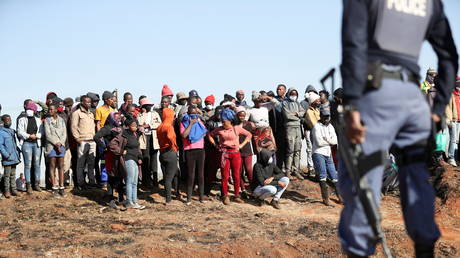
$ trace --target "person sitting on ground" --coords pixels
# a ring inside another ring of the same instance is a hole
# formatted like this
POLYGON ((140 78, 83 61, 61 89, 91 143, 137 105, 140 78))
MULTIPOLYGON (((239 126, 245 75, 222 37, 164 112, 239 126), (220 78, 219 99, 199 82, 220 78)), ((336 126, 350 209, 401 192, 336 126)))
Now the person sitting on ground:
POLYGON ((16 167, 20 162, 20 156, 17 145, 16 136, 14 129, 11 129, 11 117, 6 114, 1 117, 1 121, 3 122, 3 126, 0 127, 0 151, 2 159, 2 163, 4 170, 4 197, 8 198, 19 195, 17 194, 15 181, 16 177, 16 167))
POLYGON ((26 190, 26 182, 25 177, 23 173, 20 173, 20 175, 16 180, 16 190, 18 191, 25 192, 26 190))
POLYGON ((277 167, 273 162, 273 155, 272 151, 262 150, 260 153, 258 162, 254 166, 253 170, 254 174, 253 187, 253 195, 257 200, 259 205, 261 206, 265 203, 265 199, 274 196, 271 202, 272 206, 277 209, 280 209, 279 201, 282 195, 287 188, 290 181, 288 177, 286 177, 282 170, 277 167))
POLYGON ((52 185, 53 195, 55 197, 65 197, 66 195, 64 191, 64 159, 66 151, 65 147, 67 139, 67 132, 66 123, 62 117, 58 116, 57 108, 55 104, 48 105, 49 111, 49 116, 45 119, 44 126, 46 138, 45 155, 49 158, 49 162, 50 180, 52 185), (58 171, 58 175, 56 178, 56 168, 58 171))
POLYGON ((315 126, 312 131, 313 150, 313 154, 312 156, 315 167, 315 171, 319 174, 319 178, 323 202, 327 207, 329 204, 329 196, 328 187, 326 181, 329 175, 336 193, 340 200, 337 190, 336 185, 338 181, 338 177, 332 157, 331 146, 338 143, 334 127, 330 123, 330 110, 322 108, 320 112, 320 121, 315 126))

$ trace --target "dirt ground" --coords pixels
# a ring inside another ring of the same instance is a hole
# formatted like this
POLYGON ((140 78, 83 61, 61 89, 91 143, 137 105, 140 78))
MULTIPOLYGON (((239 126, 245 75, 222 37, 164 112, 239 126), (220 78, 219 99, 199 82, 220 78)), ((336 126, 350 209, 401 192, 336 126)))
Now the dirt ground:
MULTIPOLYGON (((191 207, 175 200, 171 206, 163 206, 164 198, 157 192, 140 192, 140 200, 148 209, 122 211, 109 208, 105 204, 103 190, 92 190, 81 196, 70 194, 66 198, 54 199, 49 192, 35 193, 31 196, 22 195, 13 199, 0 201, 0 257, 34 257, 39 256, 62 257, 210 257, 332 257, 343 256, 337 236, 337 224, 342 205, 336 204, 332 207, 327 207, 320 203, 319 185, 311 181, 293 181, 281 200, 282 210, 275 210, 272 206, 257 207, 250 201, 243 204, 233 203, 229 206, 225 206, 216 199, 202 204, 195 199, 191 207)), ((437 221, 444 235, 437 245, 437 257, 460 257, 460 172, 450 168, 434 181, 439 194, 437 202, 437 221)), ((413 257, 412 241, 406 236, 398 197, 390 195, 384 197, 382 202, 383 226, 394 257, 413 257)), ((383 257, 380 248, 376 257, 383 257)), ((332 201, 337 199, 332 195, 332 201)))

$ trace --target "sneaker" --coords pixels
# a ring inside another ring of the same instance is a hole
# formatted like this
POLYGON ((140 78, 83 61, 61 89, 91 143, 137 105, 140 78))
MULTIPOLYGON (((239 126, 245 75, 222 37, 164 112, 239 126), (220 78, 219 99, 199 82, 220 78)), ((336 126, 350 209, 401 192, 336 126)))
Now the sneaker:
POLYGON ((62 197, 67 197, 66 192, 65 194, 64 188, 60 189, 59 190, 59 195, 62 197))
POLYGON ((124 204, 123 204, 125 208, 130 209, 134 209, 134 207, 135 207, 133 203, 128 201, 124 201, 124 204))
POLYGON ((261 207, 265 205, 265 200, 257 198, 256 201, 257 206, 261 207))
POLYGON ((34 184, 36 185, 32 186, 33 190, 39 192, 41 192, 42 191, 39 185, 38 184, 34 184))
POLYGON ((108 205, 109 207, 113 209, 117 209, 118 208, 115 200, 111 200, 108 205))
POLYGON ((18 196, 19 195, 17 191, 18 190, 13 189, 11 192, 11 195, 14 196, 18 196))
POLYGON ((60 198, 60 196, 57 189, 56 189, 52 191, 52 194, 54 198, 60 198))
POLYGON ((271 202, 271 205, 276 209, 281 209, 280 205, 278 200, 274 200, 274 198, 271 202))
POLYGON ((3 199, 4 199, 4 195, 0 192, 0 200, 3 199))
POLYGON ((140 204, 136 202, 135 204, 134 202, 133 209, 137 209, 142 210, 146 208, 146 206, 140 205, 140 204))
POLYGON ((222 201, 223 199, 223 204, 225 205, 229 205, 230 203, 230 198, 227 196, 223 196, 222 201))
POLYGON ((455 159, 449 159, 447 163, 455 167, 457 167, 457 163, 456 163, 455 159))
POLYGON ((203 196, 199 198, 200 203, 205 203, 210 199, 206 196, 203 196))
POLYGON ((242 199, 238 196, 236 196, 233 201, 237 203, 244 203, 242 199))
POLYGON ((294 175, 300 180, 304 180, 305 178, 298 172, 297 171, 294 175))

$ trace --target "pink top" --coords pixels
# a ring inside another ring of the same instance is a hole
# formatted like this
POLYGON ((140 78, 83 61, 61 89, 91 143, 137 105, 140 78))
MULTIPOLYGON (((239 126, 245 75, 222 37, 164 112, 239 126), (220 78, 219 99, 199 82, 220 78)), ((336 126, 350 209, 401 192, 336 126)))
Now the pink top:
POLYGON ((220 147, 223 148, 230 148, 235 149, 239 148, 239 135, 243 135, 250 138, 252 135, 251 133, 239 126, 233 126, 235 127, 228 129, 223 128, 225 127, 221 127, 214 129, 211 133, 210 131, 210 136, 213 137, 217 136, 219 137, 220 147))
MULTIPOLYGON (((182 137, 183 143, 183 149, 186 150, 199 149, 203 149, 204 147, 204 137, 198 141, 194 143, 191 143, 187 136, 186 138, 182 137)), ((184 127, 183 123, 180 123, 180 132, 182 135, 186 128, 184 127)), ((199 121, 200 123, 204 125, 202 121, 199 121)))

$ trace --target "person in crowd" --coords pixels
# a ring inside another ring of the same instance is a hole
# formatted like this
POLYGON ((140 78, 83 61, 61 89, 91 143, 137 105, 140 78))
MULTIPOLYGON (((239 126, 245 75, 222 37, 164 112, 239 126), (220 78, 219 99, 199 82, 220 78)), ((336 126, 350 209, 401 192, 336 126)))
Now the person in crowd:
POLYGON ((449 141, 445 152, 447 159, 447 163, 455 167, 457 166, 455 155, 455 150, 457 146, 456 139, 456 132, 458 121, 459 121, 458 116, 457 106, 455 102, 456 101, 455 90, 451 95, 449 102, 446 107, 445 114, 447 128, 443 129, 446 130, 449 136, 449 141))
MULTIPOLYGON (((276 98, 268 97, 263 98, 259 92, 252 92, 252 99, 254 103, 254 107, 248 110, 249 116, 249 121, 253 122, 256 128, 254 132, 253 139, 253 145, 257 155, 262 149, 266 149, 275 152, 277 149, 277 141, 275 141, 275 137, 269 123, 269 111, 281 104, 276 98)), ((278 122, 284 120, 277 120, 278 122)))
MULTIPOLYGON (((270 125, 272 130, 272 133, 276 139, 276 143, 277 147, 275 163, 280 169, 285 169, 286 147, 286 134, 283 112, 282 108, 282 104, 287 98, 287 88, 285 84, 278 84, 276 88, 276 95, 275 99, 280 103, 277 105, 273 106, 273 108, 269 110, 269 116, 271 113, 272 120, 270 125)), ((262 102, 267 103, 270 98, 264 97, 269 95, 265 93, 263 94, 261 93, 262 102)))
POLYGON ((197 175, 198 179, 199 195, 199 202, 205 202, 204 189, 204 165, 205 159, 204 142, 204 138, 207 134, 207 130, 203 122, 200 118, 197 106, 192 105, 188 107, 188 112, 182 118, 180 125, 180 132, 182 137, 183 147, 188 174, 187 179, 187 205, 191 204, 193 189, 195 185, 195 176, 197 175))
POLYGON ((453 91, 451 99, 452 105, 447 106, 454 106, 451 108, 452 112, 452 118, 451 122, 449 126, 449 137, 450 135, 448 154, 448 163, 452 165, 457 165, 457 161, 460 160, 458 154, 458 150, 460 130, 460 113, 459 115, 460 107, 460 76, 457 76, 456 81, 455 87, 453 91), (456 109, 456 119, 454 119, 455 111, 456 109))
POLYGON ((236 103, 235 101, 236 107, 243 106, 244 108, 248 108, 249 107, 244 99, 245 99, 245 94, 243 90, 238 90, 236 93, 236 103))
POLYGON ((169 86, 166 84, 164 84, 161 92, 161 96, 164 97, 168 97, 170 101, 170 103, 172 103, 172 99, 174 94, 173 93, 169 86))
POLYGON ((124 103, 120 106, 119 110, 126 118, 127 114, 127 106, 133 104, 133 95, 129 92, 125 92, 123 95, 123 99, 124 103))
POLYGON ((124 124, 126 128, 122 133, 123 138, 125 138, 123 153, 126 171, 125 181, 126 185, 126 200, 124 206, 128 209, 145 209, 145 206, 139 204, 137 196, 138 188, 137 189, 140 167, 142 164, 142 153, 140 147, 138 128, 137 120, 130 118, 125 120, 124 124))
MULTIPOLYGON (((109 114, 114 111, 111 106, 112 106, 113 98, 113 94, 109 91, 105 91, 102 96, 102 98, 104 102, 104 104, 96 109, 95 118, 96 126, 96 130, 98 131, 103 127, 104 127, 106 120, 109 114)), ((131 97, 131 103, 132 101, 132 95, 131 97)))
POLYGON ((215 99, 214 95, 210 95, 206 97, 204 101, 205 105, 203 114, 203 118, 204 122, 208 121, 214 114, 215 110, 214 111, 215 99))
POLYGON ((339 117, 343 110, 343 88, 337 88, 333 93, 333 99, 330 105, 331 115, 331 123, 335 129, 337 125, 338 127, 339 117))
POLYGON ((330 95, 328 91, 324 90, 321 90, 319 93, 320 98, 321 106, 322 107, 327 109, 330 108, 330 103, 329 99, 330 95))
POLYGON ((223 125, 208 134, 208 139, 211 144, 217 146, 217 144, 214 140, 213 136, 218 136, 219 140, 219 145, 218 147, 222 153, 221 163, 222 183, 222 200, 225 205, 230 205, 230 199, 228 195, 228 182, 230 175, 230 168, 232 171, 234 186, 235 202, 239 203, 243 202, 239 195, 240 191, 241 156, 239 150, 251 141, 251 133, 238 126, 234 126, 236 116, 235 112, 229 109, 223 109, 220 115, 221 120, 223 125), (239 136, 243 134, 246 138, 240 145, 239 136))
POLYGON ((35 102, 31 99, 25 99, 23 103, 23 108, 25 110, 21 112, 16 119, 16 131, 18 130, 19 120, 24 117, 27 117, 26 110, 27 106, 31 103, 33 103, 35 102))
MULTIPOLYGON (((217 178, 217 172, 220 167, 221 160, 222 154, 220 149, 218 148, 219 144, 219 137, 215 136, 214 141, 218 145, 212 145, 207 136, 205 138, 205 193, 208 197, 211 193, 212 187, 217 178)), ((207 130, 210 132, 222 126, 222 123, 220 119, 220 114, 224 108, 221 106, 217 106, 214 111, 214 113, 205 123, 207 130)))
POLYGON ((287 99, 282 102, 282 109, 285 132, 286 140, 285 172, 288 177, 295 176, 302 181, 304 179, 300 172, 300 156, 302 140, 302 128, 301 128, 305 111, 297 100, 298 100, 298 92, 295 88, 290 88, 287 93, 287 99))
POLYGON ((434 103, 434 99, 436 95, 437 90, 436 89, 436 85, 435 80, 437 76, 438 75, 436 70, 430 67, 427 71, 425 80, 422 83, 420 87, 422 91, 426 96, 429 104, 432 107, 434 103))
POLYGON ((253 188, 253 195, 256 199, 259 206, 261 206, 265 203, 265 199, 273 196, 271 203, 272 206, 277 209, 281 209, 279 202, 282 195, 287 188, 290 181, 288 177, 286 177, 282 170, 277 167, 273 162, 273 152, 266 150, 262 150, 260 154, 260 158, 254 166, 254 180, 252 184, 253 188))
POLYGON ((140 101, 140 105, 143 111, 138 117, 138 121, 140 128, 143 133, 139 138, 140 142, 140 147, 142 151, 143 156, 142 169, 143 174, 142 179, 142 184, 148 189, 154 187, 158 187, 158 164, 157 160, 158 156, 159 146, 157 134, 157 129, 161 123, 161 118, 159 114, 153 108, 153 103, 147 98, 145 98, 140 101))
POLYGON ((310 104, 306 114, 304 124, 305 122, 305 127, 310 130, 314 129, 313 128, 319 120, 320 118, 320 108, 321 104, 319 95, 313 92, 309 92, 311 93, 308 93, 308 99, 310 104))
MULTIPOLYGON (((87 96, 89 96, 91 100, 91 105, 89 111, 93 113, 94 117, 96 114, 96 110, 98 105, 100 101, 100 95, 95 93, 89 92, 88 91, 87 96)), ((80 102, 82 101, 80 98, 80 102)))
POLYGON ((181 197, 179 190, 179 183, 178 176, 179 178, 178 157, 178 147, 176 141, 176 135, 174 127, 174 121, 175 113, 173 109, 169 108, 164 108, 162 114, 162 122, 157 129, 158 140, 160 147, 160 156, 159 158, 162 166, 162 170, 164 175, 165 187, 165 205, 171 204, 172 196, 172 188, 176 189, 176 197, 179 201, 181 197))
POLYGON ((22 152, 24 159, 24 173, 27 181, 26 185, 28 194, 32 194, 32 172, 34 177, 33 191, 41 192, 40 185, 41 144, 43 131, 41 119, 36 116, 37 110, 37 106, 34 102, 29 102, 26 107, 26 116, 19 119, 17 132, 19 140, 22 145, 22 152), (33 166, 33 172, 31 170, 33 166))
MULTIPOLYGON (((162 111, 167 108, 174 108, 171 104, 171 98, 170 100, 169 96, 163 96, 161 99, 160 103, 160 107, 157 111, 160 116, 160 117, 164 117, 162 115, 162 111)), ((177 114, 176 115, 177 117, 177 114)))
POLYGON ((95 135, 95 125, 94 114, 90 111, 92 100, 89 96, 86 95, 81 97, 81 102, 78 109, 71 114, 71 132, 77 144, 77 153, 78 157, 77 164, 77 179, 76 190, 85 190, 87 186, 84 173, 85 168, 87 168, 87 173, 89 181, 89 185, 92 187, 96 187, 96 181, 94 169, 95 163, 96 144, 93 139, 95 135))
POLYGON ((48 92, 46 95, 45 99, 45 103, 38 101, 34 102, 41 108, 41 112, 37 112, 37 114, 40 118, 45 119, 48 114, 48 111, 49 105, 53 103, 54 99, 58 97, 56 93, 54 92, 48 92))
POLYGON ((327 207, 329 204, 329 193, 327 183, 328 175, 331 180, 337 194, 336 186, 338 179, 337 171, 336 171, 332 157, 331 146, 336 145, 338 142, 334 127, 330 123, 330 109, 322 108, 320 112, 320 119, 318 123, 316 123, 312 131, 313 149, 313 159, 315 166, 315 170, 319 175, 320 186, 323 202, 327 207))
POLYGON ((183 107, 187 105, 188 97, 185 93, 181 92, 180 92, 176 94, 176 105, 174 109, 176 114, 180 114, 179 113, 183 107))
POLYGON ((50 180, 52 185, 52 189, 54 197, 58 197, 60 196, 65 197, 66 195, 64 189, 64 159, 66 151, 67 133, 66 123, 64 119, 58 115, 58 113, 55 102, 48 106, 49 110, 49 116, 45 119, 44 123, 44 127, 46 138, 45 150, 45 154, 49 160, 49 166, 50 180), (57 177, 56 174, 56 169, 57 171, 57 177))
MULTIPOLYGON (((240 179, 241 189, 243 194, 247 195, 246 188, 244 184, 244 179, 247 178, 247 181, 251 184, 253 180, 253 166, 252 162, 253 158, 253 151, 252 147, 250 143, 247 143, 244 147, 240 149, 242 163, 241 170, 241 181, 240 179), (243 177, 245 173, 246 177, 243 177)), ((236 108, 237 120, 236 125, 241 127, 251 133, 255 130, 255 126, 253 122, 251 122, 246 119, 247 116, 245 107, 241 105, 236 108)), ((239 140, 241 145, 245 139, 245 135, 240 135, 239 140)))
POLYGON ((16 185, 15 181, 16 179, 16 167, 20 162, 20 154, 17 145, 16 136, 16 132, 11 128, 12 122, 10 115, 6 114, 1 116, 1 121, 3 122, 3 126, 0 126, 0 151, 2 159, 2 164, 4 171, 3 179, 4 193, 5 198, 9 198, 12 196, 17 196, 16 185))
POLYGON ((123 179, 126 172, 123 165, 124 161, 121 156, 122 150, 115 151, 114 149, 122 149, 120 141, 113 141, 117 136, 121 135, 122 127, 121 114, 118 112, 111 112, 107 118, 106 122, 103 128, 97 132, 93 138, 100 149, 104 150, 103 156, 105 161, 106 169, 108 176, 108 192, 112 200, 114 200, 114 190, 118 191, 118 200, 121 204, 124 200, 124 188, 123 179))
MULTIPOLYGON (((313 128, 309 128, 305 123, 305 118, 304 121, 303 128, 304 132, 304 136, 306 141, 307 167, 307 176, 314 174, 314 166, 312 158, 312 150, 311 133, 311 129, 313 128)), ((310 92, 312 92, 318 94, 317 91, 314 86, 310 85, 308 85, 305 91, 304 100, 301 101, 300 104, 304 110, 308 113, 308 111, 310 108, 310 104, 309 100, 310 92)))
MULTIPOLYGON (((178 118, 181 120, 184 115, 188 112, 188 107, 192 105, 198 107, 200 100, 199 96, 195 95, 191 95, 193 96, 189 96, 187 104, 184 106, 182 108, 178 114, 177 117, 178 118)), ((202 111, 199 107, 197 110, 198 111, 200 116, 201 116, 203 112, 202 111)))
POLYGON ((25 192, 26 190, 26 182, 25 177, 23 173, 20 173, 20 175, 16 180, 16 190, 18 191, 25 192))

